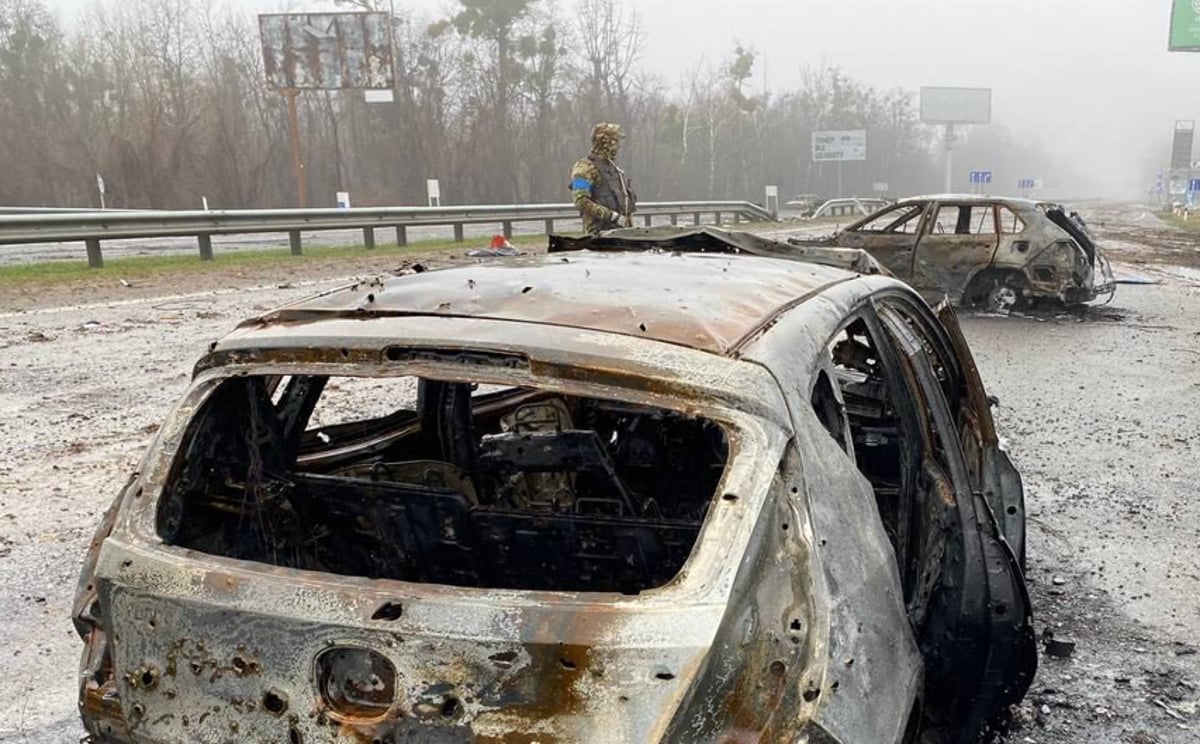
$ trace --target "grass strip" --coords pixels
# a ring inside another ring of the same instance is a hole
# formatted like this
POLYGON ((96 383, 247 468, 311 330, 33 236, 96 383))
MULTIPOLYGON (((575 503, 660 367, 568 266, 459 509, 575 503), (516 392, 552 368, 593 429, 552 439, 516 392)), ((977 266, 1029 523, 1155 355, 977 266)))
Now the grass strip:
POLYGON ((83 279, 145 278, 162 274, 204 273, 214 268, 225 269, 231 267, 264 268, 296 266, 300 262, 307 264, 335 263, 350 258, 362 259, 455 250, 467 250, 481 246, 470 242, 458 243, 444 238, 413 242, 406 246, 378 244, 371 252, 360 245, 322 246, 305 246, 303 256, 292 256, 287 246, 222 251, 219 244, 214 246, 214 261, 200 261, 198 253, 126 256, 105 259, 103 268, 89 269, 86 259, 43 261, 0 266, 0 284, 71 282, 83 279))

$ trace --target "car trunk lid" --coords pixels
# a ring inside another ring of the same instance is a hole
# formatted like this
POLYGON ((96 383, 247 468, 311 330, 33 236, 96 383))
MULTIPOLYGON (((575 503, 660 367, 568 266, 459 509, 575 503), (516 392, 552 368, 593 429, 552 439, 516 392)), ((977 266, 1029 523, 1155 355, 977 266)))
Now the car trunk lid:
POLYGON ((707 654, 721 617, 720 607, 613 595, 539 597, 531 593, 434 587, 419 597, 398 595, 396 583, 351 579, 327 581, 318 574, 243 566, 217 571, 204 555, 179 561, 172 550, 136 546, 110 539, 101 553, 101 610, 114 628, 112 651, 122 712, 137 741, 224 741, 230 738, 295 742, 322 740, 368 741, 414 735, 424 741, 496 740, 553 742, 585 739, 602 727, 615 740, 655 740, 666 727, 707 654))

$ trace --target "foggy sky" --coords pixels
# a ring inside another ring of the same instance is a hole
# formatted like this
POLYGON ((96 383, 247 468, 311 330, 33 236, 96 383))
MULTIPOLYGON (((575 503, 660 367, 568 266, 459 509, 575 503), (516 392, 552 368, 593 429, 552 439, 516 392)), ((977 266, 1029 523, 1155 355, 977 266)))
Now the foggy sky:
MULTIPOLYGON (((1176 119, 1200 119, 1200 55, 1166 52, 1170 0, 877 0, 625 0, 640 14, 647 41, 642 66, 672 85, 703 61, 718 66, 737 42, 759 51, 755 87, 779 92, 797 84, 803 66, 837 65, 854 77, 882 88, 951 85, 993 88, 994 121, 1021 136, 1039 139, 1065 169, 1083 176, 1077 195, 1140 196, 1168 159, 1170 134, 1176 119)), ((334 7, 326 0, 226 0, 232 7, 258 11, 334 7)), ((396 0, 396 5, 433 17, 446 16, 453 0, 396 0)), ((68 24, 90 0, 48 0, 68 24)), ((555 0, 567 12, 574 0, 555 0)))

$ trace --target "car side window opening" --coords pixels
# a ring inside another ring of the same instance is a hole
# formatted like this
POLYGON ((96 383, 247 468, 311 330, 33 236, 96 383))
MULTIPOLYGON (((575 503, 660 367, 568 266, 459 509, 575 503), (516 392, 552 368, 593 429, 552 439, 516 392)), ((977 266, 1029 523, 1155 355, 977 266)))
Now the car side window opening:
POLYGON ((992 205, 971 205, 943 204, 938 207, 937 215, 932 222, 931 232, 935 235, 992 235, 996 233, 995 214, 992 205))
POLYGON ((216 555, 283 567, 370 578, 492 588, 636 593, 666 584, 677 575, 690 554, 730 456, 725 426, 701 417, 629 402, 567 395, 550 389, 520 388, 413 377, 364 378, 293 375, 289 377, 239 376, 221 381, 189 424, 163 490, 156 523, 165 543, 216 555))
POLYGON ((1018 234, 1025 229, 1025 223, 1017 214, 1008 207, 1003 205, 999 205, 998 210, 1000 229, 1001 234, 1018 234))
POLYGON ((860 226, 857 231, 862 232, 894 234, 915 234, 919 228, 921 215, 924 210, 924 205, 917 204, 913 205, 901 205, 886 211, 860 226))

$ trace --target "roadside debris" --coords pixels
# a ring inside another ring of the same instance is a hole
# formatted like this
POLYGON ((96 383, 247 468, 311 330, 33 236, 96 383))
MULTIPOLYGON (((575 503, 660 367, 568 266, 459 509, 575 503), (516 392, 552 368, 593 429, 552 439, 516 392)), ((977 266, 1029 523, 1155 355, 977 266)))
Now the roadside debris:
POLYGON ((474 258, 487 257, 498 257, 523 255, 523 252, 515 247, 502 235, 494 235, 491 241, 490 247, 485 249, 473 249, 466 252, 466 256, 474 258))

